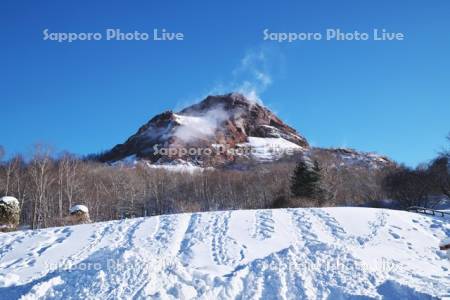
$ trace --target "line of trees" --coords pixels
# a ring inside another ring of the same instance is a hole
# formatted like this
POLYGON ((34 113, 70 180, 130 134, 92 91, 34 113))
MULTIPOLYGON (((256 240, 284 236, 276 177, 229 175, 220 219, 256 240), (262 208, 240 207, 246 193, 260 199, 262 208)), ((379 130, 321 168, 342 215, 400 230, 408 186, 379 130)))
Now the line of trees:
MULTIPOLYGON (((427 164, 423 164, 414 169, 405 167, 398 169, 385 178, 383 182, 383 188, 387 193, 390 198, 397 200, 400 207, 417 206, 428 207, 432 208, 436 206, 441 202, 443 197, 450 199, 450 151, 443 151, 438 157, 427 164)), ((450 143, 450 134, 447 139, 450 143)))
MULTIPOLYGON (((65 152, 55 157, 46 147, 37 147, 31 157, 26 160, 20 154, 0 163, 0 195, 8 195, 16 197, 19 201, 21 209, 21 224, 36 228, 63 225, 70 207, 76 204, 83 204, 89 207, 92 220, 97 221, 171 213, 233 209, 251 209, 276 207, 281 203, 288 203, 292 206, 325 205, 363 204, 361 189, 350 187, 358 176, 349 170, 332 173, 330 168, 323 168, 321 177, 325 181, 341 177, 340 181, 346 184, 331 186, 332 194, 327 200, 312 204, 305 199, 301 202, 294 203, 290 200, 297 197, 291 193, 292 175, 296 166, 296 159, 269 164, 256 164, 246 171, 226 170, 206 170, 194 173, 179 173, 161 169, 149 168, 144 162, 133 165, 118 164, 113 166, 88 160, 84 160, 65 152)), ((373 172, 365 170, 366 177, 375 176, 373 172)))
POLYGON ((160 169, 150 168, 143 163, 132 165, 109 165, 79 158, 66 152, 55 157, 47 148, 39 146, 28 160, 18 155, 0 163, 0 195, 14 196, 19 200, 21 211, 21 224, 36 228, 63 225, 70 207, 76 204, 83 204, 89 207, 92 220, 97 221, 170 213, 227 209, 264 208, 271 207, 271 202, 282 190, 289 191, 289 164, 280 164, 268 166, 262 166, 251 172, 209 170, 193 173, 178 173, 160 169))
POLYGON ((0 196, 14 196, 19 200, 21 211, 21 225, 35 228, 64 225, 69 208, 76 204, 83 204, 89 207, 91 220, 98 221, 172 213, 233 209, 250 209, 284 207, 327 206, 379 206, 386 198, 394 201, 393 206, 400 208, 415 205, 434 206, 440 194, 450 196, 450 182, 448 170, 449 153, 444 153, 430 164, 414 169, 394 165, 378 168, 353 164, 343 164, 340 159, 326 151, 312 151, 310 159, 312 163, 305 165, 302 157, 296 157, 269 164, 255 164, 246 171, 218 169, 192 173, 179 173, 162 169, 149 168, 144 162, 133 165, 118 164, 112 166, 65 153, 55 156, 47 147, 37 146, 30 158, 26 159, 20 154, 0 162, 0 196))
MULTIPOLYGON (((319 206, 324 205, 359 205, 405 209, 412 206, 419 206, 433 208, 446 201, 450 206, 450 150, 440 153, 437 158, 426 164, 421 164, 417 168, 395 165, 378 168, 367 168, 343 163, 338 159, 325 151, 318 149, 311 156, 316 160, 300 159, 293 173, 291 181, 291 197, 280 199, 276 203, 276 207, 319 206)), ((450 143, 450 134, 447 139, 450 143)))

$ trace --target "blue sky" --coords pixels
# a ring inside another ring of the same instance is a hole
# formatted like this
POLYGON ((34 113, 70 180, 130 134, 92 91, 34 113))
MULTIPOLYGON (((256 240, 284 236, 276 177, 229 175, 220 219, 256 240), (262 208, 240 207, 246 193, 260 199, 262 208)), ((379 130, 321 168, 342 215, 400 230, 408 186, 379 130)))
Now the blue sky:
POLYGON ((34 143, 43 142, 52 145, 57 149, 83 154, 101 151, 123 141, 154 115, 168 109, 178 109, 212 92, 224 92, 241 86, 246 81, 257 89, 263 102, 316 146, 350 147, 366 151, 375 151, 412 166, 432 158, 445 144, 445 137, 449 131, 450 95, 450 3, 446 1, 292 1, 132 1, 7 1, 0 2, 1 63, 0 68, 0 108, 2 119, 0 142, 9 154, 17 152, 28 153, 34 143), (46 27, 51 32, 103 32, 108 28, 118 28, 125 32, 132 31, 151 32, 155 28, 184 33, 184 41, 98 41, 63 43, 44 41, 42 32, 46 27), (339 28, 345 31, 371 32, 375 28, 405 33, 405 41, 308 41, 285 43, 263 40, 263 32, 266 28, 273 32, 323 32, 328 28, 339 28), (263 84, 254 76, 260 73, 271 79, 263 84), (242 63, 247 58, 251 63, 242 63))

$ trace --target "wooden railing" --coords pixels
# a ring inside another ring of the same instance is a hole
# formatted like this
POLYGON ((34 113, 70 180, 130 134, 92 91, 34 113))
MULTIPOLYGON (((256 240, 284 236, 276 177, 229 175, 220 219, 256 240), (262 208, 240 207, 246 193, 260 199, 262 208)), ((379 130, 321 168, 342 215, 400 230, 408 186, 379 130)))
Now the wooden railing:
POLYGON ((427 208, 417 206, 413 206, 408 208, 407 207, 407 211, 413 211, 415 212, 424 214, 429 215, 444 217, 450 217, 450 211, 443 211, 427 208))

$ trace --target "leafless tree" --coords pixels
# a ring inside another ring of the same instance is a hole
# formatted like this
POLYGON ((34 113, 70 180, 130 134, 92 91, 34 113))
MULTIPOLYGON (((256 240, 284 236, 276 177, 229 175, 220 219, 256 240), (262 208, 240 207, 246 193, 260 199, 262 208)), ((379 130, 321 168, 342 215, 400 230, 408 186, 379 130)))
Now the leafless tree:
POLYGON ((143 162, 133 165, 111 165, 80 159, 66 152, 54 158, 47 147, 40 146, 36 148, 35 152, 30 159, 26 160, 19 156, 0 163, 0 191, 5 191, 19 199, 22 209, 22 224, 36 228, 63 225, 70 207, 75 204, 83 204, 89 207, 92 221, 101 221, 139 216, 145 216, 172 213, 232 209, 253 209, 277 207, 281 199, 291 207, 314 205, 362 205, 371 200, 378 200, 384 198, 381 182, 384 173, 374 170, 343 167, 332 157, 318 157, 321 162, 323 183, 328 195, 318 203, 310 203, 303 199, 292 199, 289 191, 291 178, 295 165, 295 160, 288 160, 267 164, 253 164, 243 171, 225 169, 203 170, 202 172, 188 173, 173 172, 163 169, 150 168, 143 162))
POLYGON ((48 201, 49 199, 49 189, 52 183, 55 179, 50 172, 52 166, 51 151, 45 146, 37 144, 34 156, 31 161, 28 168, 32 189, 33 204, 32 207, 32 228, 37 228, 45 225, 48 201))
POLYGON ((0 147, 0 162, 2 160, 5 154, 5 150, 3 146, 1 144, 0 147))

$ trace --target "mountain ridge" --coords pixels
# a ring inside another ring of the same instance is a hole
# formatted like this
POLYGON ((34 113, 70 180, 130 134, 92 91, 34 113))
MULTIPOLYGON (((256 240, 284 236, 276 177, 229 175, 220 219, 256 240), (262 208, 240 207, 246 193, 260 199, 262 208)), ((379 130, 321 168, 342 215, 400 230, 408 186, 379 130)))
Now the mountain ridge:
POLYGON ((292 143, 292 148, 310 148, 307 140, 294 129, 286 124, 267 108, 258 103, 251 101, 240 94, 232 93, 226 95, 214 96, 209 96, 199 103, 190 106, 176 113, 169 110, 155 116, 142 126, 122 144, 117 145, 100 157, 100 161, 109 163, 121 160, 133 155, 138 159, 144 159, 153 163, 169 162, 175 159, 182 159, 200 166, 214 166, 223 165, 236 160, 236 156, 226 151, 219 152, 215 150, 209 158, 201 155, 179 155, 170 158, 155 154, 156 150, 162 148, 170 149, 213 148, 220 145, 229 150, 238 148, 249 142, 249 138, 265 138, 282 139, 292 143))
MULTIPOLYGON (((154 116, 123 143, 115 146, 110 150, 102 154, 98 158, 101 162, 114 163, 131 157, 136 160, 144 160, 148 163, 156 165, 173 164, 187 164, 200 167, 221 167, 255 160, 259 162, 272 162, 284 157, 296 154, 307 155, 319 148, 311 147, 306 138, 292 127, 285 123, 269 109, 260 103, 253 101, 238 93, 231 93, 223 95, 208 96, 200 102, 187 107, 177 112, 169 110, 154 116)), ((382 165, 393 163, 388 158, 347 149, 328 149, 327 151, 344 158, 353 157, 357 160, 366 161, 370 164, 382 165)), ((344 163, 349 160, 343 159, 344 163)))

